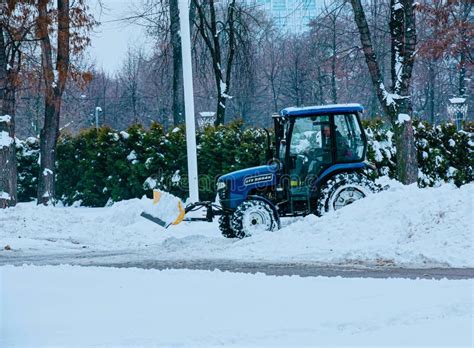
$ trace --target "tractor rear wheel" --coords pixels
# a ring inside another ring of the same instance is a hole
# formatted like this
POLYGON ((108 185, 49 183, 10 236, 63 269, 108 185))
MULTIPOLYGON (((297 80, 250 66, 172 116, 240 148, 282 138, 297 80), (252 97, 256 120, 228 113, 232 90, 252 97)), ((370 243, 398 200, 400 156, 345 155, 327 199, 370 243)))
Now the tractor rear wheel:
POLYGON ((223 236, 227 238, 235 238, 236 236, 230 225, 231 216, 229 215, 221 215, 218 220, 219 226, 219 228, 223 236))
POLYGON ((381 188, 374 181, 359 173, 340 173, 330 178, 320 189, 316 203, 315 211, 316 215, 321 216, 328 212, 340 209, 352 203, 357 200, 364 198, 372 193, 380 191, 381 188))
POLYGON ((256 232, 265 231, 272 231, 278 228, 278 221, 273 210, 268 203, 258 200, 248 200, 250 201, 245 201, 238 206, 231 219, 231 226, 236 238, 242 238, 250 236, 256 232))

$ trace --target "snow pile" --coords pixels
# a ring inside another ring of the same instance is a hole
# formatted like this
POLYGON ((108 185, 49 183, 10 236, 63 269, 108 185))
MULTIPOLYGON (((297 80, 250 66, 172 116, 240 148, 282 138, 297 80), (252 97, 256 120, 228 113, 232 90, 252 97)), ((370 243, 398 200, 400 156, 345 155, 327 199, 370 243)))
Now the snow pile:
POLYGON ((474 267, 473 227, 472 202, 474 184, 465 185, 460 188, 447 184, 440 187, 419 189, 415 185, 407 186, 392 184, 392 189, 372 195, 349 206, 320 218, 313 216, 296 219, 282 219, 283 228, 272 233, 264 232, 242 240, 224 238, 220 234, 217 223, 193 222, 184 222, 167 230, 141 217, 140 213, 153 203, 149 199, 123 201, 106 208, 39 207, 33 204, 26 204, 0 211, 0 246, 9 245, 13 251, 0 251, 0 255, 23 255, 70 251, 74 252, 96 250, 131 251, 143 258, 164 260, 175 259, 226 259, 256 261, 384 265, 395 265, 411 267, 474 267))
MULTIPOLYGON (((111 206, 102 208, 68 207, 52 207, 38 206, 34 203, 28 203, 18 204, 17 207, 0 210, 0 249, 5 245, 10 245, 13 251, 20 253, 37 254, 60 252, 71 252, 97 250, 133 250, 147 248, 160 243, 176 234, 175 228, 166 230, 140 216, 145 207, 152 207, 152 200, 145 199, 133 199, 115 203, 111 206)), ((179 235, 183 237, 196 232, 188 226, 180 225, 179 235)), ((205 225, 209 230, 215 230, 215 236, 220 236, 219 231, 212 226, 205 225)))
POLYGON ((346 279, 342 278, 270 276, 203 271, 175 270, 159 271, 151 270, 61 266, 57 267, 7 267, 0 267, 0 303, 2 308, 0 346, 115 346, 256 346, 349 345, 353 346, 418 345, 433 346, 472 345, 472 280, 346 279))
POLYGON ((474 262, 472 205, 473 183, 459 189, 451 185, 444 185, 439 188, 430 188, 420 189, 413 185, 406 187, 400 187, 368 197, 338 211, 319 218, 312 215, 294 222, 274 233, 263 233, 226 245, 204 240, 198 242, 192 237, 169 239, 162 244, 160 253, 165 253, 177 257, 181 254, 191 258, 207 257, 267 261, 339 263, 358 263, 382 265, 397 265, 413 267, 474 267, 474 262))
MULTIPOLYGON (((271 236, 274 245, 279 246, 273 251, 294 256, 293 260, 321 260, 328 262, 361 261, 407 265, 469 266, 474 266, 472 206, 472 191, 474 184, 469 184, 458 189, 453 186, 445 185, 439 188, 419 189, 415 186, 403 187, 374 195, 319 219, 311 215, 289 226, 278 233, 271 236)), ((257 236, 252 242, 256 244, 264 236, 257 236)))

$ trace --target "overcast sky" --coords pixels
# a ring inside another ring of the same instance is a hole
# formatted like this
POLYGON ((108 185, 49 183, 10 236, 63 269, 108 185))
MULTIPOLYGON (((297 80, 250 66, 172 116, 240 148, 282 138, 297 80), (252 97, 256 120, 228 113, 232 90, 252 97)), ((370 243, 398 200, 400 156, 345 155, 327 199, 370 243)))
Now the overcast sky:
MULTIPOLYGON (((106 72, 113 73, 119 69, 126 54, 128 46, 141 46, 146 48, 147 44, 147 39, 144 31, 142 27, 122 21, 117 22, 104 23, 95 29, 91 39, 91 46, 89 49, 89 54, 96 63, 97 68, 103 68, 106 72)), ((91 5, 91 9, 94 13, 96 18, 99 22, 104 22, 118 19, 134 15, 133 9, 133 5, 137 5, 140 2, 136 0, 131 1, 121 0, 102 0, 104 7, 102 10, 98 5, 91 5)))

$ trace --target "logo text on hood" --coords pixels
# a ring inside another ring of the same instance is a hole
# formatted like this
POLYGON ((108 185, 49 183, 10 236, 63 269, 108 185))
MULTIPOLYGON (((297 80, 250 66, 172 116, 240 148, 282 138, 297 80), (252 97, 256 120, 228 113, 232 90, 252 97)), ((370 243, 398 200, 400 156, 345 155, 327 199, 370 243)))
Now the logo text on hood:
POLYGON ((244 183, 246 185, 265 182, 274 180, 273 179, 273 174, 264 174, 262 175, 252 176, 245 178, 244 183))

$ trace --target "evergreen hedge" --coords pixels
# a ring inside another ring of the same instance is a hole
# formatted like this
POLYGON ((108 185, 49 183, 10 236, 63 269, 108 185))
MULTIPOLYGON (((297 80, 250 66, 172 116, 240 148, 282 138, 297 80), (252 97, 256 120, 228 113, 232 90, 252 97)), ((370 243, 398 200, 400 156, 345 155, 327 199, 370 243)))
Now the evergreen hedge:
MULTIPOLYGON (((150 195, 153 188, 160 188, 183 198, 187 197, 187 166, 184 127, 178 127, 166 133, 160 124, 154 124, 147 130, 137 124, 126 131, 118 132, 107 127, 85 130, 76 136, 62 135, 58 142, 57 153, 57 197, 67 205, 79 202, 83 205, 97 207, 121 200, 150 195)), ((265 163, 266 135, 264 129, 244 128, 242 122, 235 122, 228 125, 216 127, 208 127, 197 135, 200 196, 201 200, 213 200, 215 196, 215 183, 218 176, 236 170, 265 163)), ((452 182, 459 186, 473 180, 473 148, 472 133, 457 131, 453 125, 447 124, 434 127, 418 121, 414 123, 419 165, 419 183, 421 187, 438 185, 442 182, 452 182)), ((393 133, 381 120, 364 121, 369 142, 368 160, 376 164, 378 175, 395 176, 396 150, 392 141, 393 133)), ((24 141, 17 141, 17 155, 19 168, 18 195, 20 201, 30 201, 36 197, 39 145, 37 139, 29 138, 24 141)))
MULTIPOLYGON (((466 131, 457 131, 455 126, 450 123, 434 126, 416 119, 413 124, 415 135, 415 143, 417 147, 419 172, 418 177, 418 183, 419 187, 437 186, 444 182, 451 182, 458 186, 473 181, 473 175, 474 161, 473 156, 474 148, 473 133, 466 131)), ((379 175, 386 175, 395 179, 396 169, 396 151, 395 144, 392 140, 394 134, 388 126, 384 125, 383 120, 378 119, 363 122, 368 138, 368 151, 367 158, 377 166, 379 175)), ((467 125, 466 130, 472 127, 467 125)))

